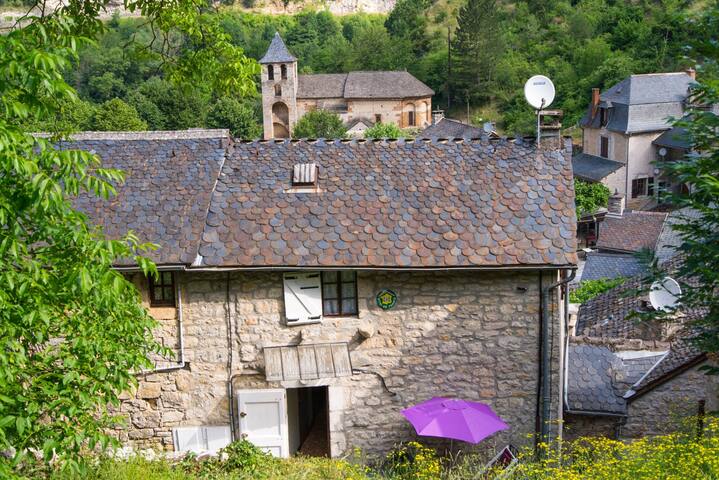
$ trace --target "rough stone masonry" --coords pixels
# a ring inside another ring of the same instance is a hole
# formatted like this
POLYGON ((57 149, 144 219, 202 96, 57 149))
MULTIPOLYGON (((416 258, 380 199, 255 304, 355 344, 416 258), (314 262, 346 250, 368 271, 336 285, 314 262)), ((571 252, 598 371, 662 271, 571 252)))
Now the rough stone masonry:
MULTIPOLYGON (((329 387, 329 410, 331 454, 335 456, 357 447, 368 453, 384 452, 396 443, 417 438, 413 430, 400 414, 401 409, 436 396, 453 396, 486 402, 512 427, 482 444, 485 448, 496 449, 507 444, 523 445, 536 429, 540 310, 539 271, 445 272, 358 271, 358 316, 324 318, 320 324, 290 327, 285 324, 281 272, 176 273, 181 292, 186 367, 169 372, 142 374, 138 390, 124 395, 121 410, 128 419, 127 427, 116 431, 121 441, 136 448, 172 449, 172 427, 195 425, 230 425, 228 383, 231 377, 233 389, 278 388, 293 386, 264 380, 262 348, 268 346, 306 344, 334 341, 348 342, 354 374, 350 377, 327 379, 320 383, 329 387), (395 308, 385 311, 375 305, 376 292, 389 287, 399 296, 395 308)), ((559 320, 557 298, 552 297, 552 419, 558 415, 559 355, 559 320)), ((176 309, 150 309, 160 323, 156 336, 168 347, 178 349, 176 309)), ((146 280, 137 273, 133 278, 147 302, 146 280)), ((544 274, 544 284, 556 280, 556 271, 544 274)), ((174 360, 164 359, 157 367, 170 366, 174 360)))

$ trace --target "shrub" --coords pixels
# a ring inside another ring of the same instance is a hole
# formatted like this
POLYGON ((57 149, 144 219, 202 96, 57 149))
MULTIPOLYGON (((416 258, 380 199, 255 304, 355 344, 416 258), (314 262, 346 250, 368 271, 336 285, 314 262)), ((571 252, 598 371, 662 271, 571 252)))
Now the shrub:
POLYGON ((136 109, 119 98, 115 98, 104 103, 97 107, 93 121, 93 128, 99 131, 141 131, 147 129, 147 123, 141 119, 136 109))
POLYGON ((600 183, 588 182, 577 179, 574 183, 575 191, 575 198, 576 212, 578 219, 584 215, 594 213, 597 209, 607 206, 610 194, 610 190, 604 185, 600 183))
POLYGON ((389 123, 382 123, 380 122, 367 129, 364 133, 364 137, 368 139, 377 138, 403 138, 407 135, 395 124, 389 123))
POLYGON ((569 296, 571 303, 584 303, 613 288, 624 283, 625 278, 610 279, 599 279, 582 281, 577 289, 570 292, 569 296))
POLYGON ((207 126, 211 128, 228 128, 234 137, 245 139, 253 139, 262 137, 262 128, 259 123, 258 119, 252 106, 241 102, 234 98, 228 97, 224 97, 217 100, 210 108, 207 115, 207 126))
POLYGON ((330 139, 337 138, 345 138, 347 130, 339 116, 337 114, 323 110, 315 110, 307 113, 297 122, 294 128, 293 135, 296 138, 326 138, 330 139))
POLYGON ((410 443, 402 444, 387 454, 381 468, 382 471, 387 477, 398 480, 433 480, 439 478, 442 471, 442 463, 435 451, 416 442, 408 442, 410 443))

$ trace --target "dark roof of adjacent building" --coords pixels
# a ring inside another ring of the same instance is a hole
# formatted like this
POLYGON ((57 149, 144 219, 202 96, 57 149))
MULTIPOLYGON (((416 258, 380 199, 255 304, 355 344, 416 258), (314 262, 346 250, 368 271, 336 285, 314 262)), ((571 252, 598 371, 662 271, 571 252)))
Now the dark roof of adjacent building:
POLYGON ((237 142, 224 165, 211 201, 201 247, 202 265, 260 267, 300 266, 305 267, 342 266, 389 268, 416 267, 504 267, 540 265, 567 265, 576 263, 575 220, 571 167, 567 155, 557 149, 537 152, 534 147, 516 142, 481 140, 467 141, 305 141, 237 142), (293 193, 289 173, 295 163, 317 163, 319 193, 293 193))
POLYGON ((288 63, 295 62, 297 59, 290 53, 280 35, 276 32, 265 55, 260 59, 259 63, 263 64, 276 63, 288 63))
POLYGON ((625 211, 621 217, 607 215, 599 227, 598 237, 596 246, 601 250, 607 250, 621 252, 637 252, 643 249, 655 250, 667 214, 663 212, 633 211, 625 211))
POLYGON ((585 412, 626 415, 626 402, 622 397, 625 390, 622 383, 617 382, 616 375, 623 370, 622 361, 610 350, 604 346, 578 344, 570 342, 567 357, 568 367, 571 372, 567 379, 567 407, 570 412, 585 412))
POLYGON ((630 391, 625 396, 630 398, 645 392, 654 386, 699 363, 706 359, 706 354, 700 350, 697 346, 692 343, 690 338, 680 338, 673 342, 668 352, 632 386, 630 391))
MULTIPOLYGON (((108 200, 102 200, 94 196, 81 196, 75 200, 76 206, 83 211, 112 238, 118 238, 131 230, 143 241, 159 244, 159 249, 148 253, 149 258, 160 264, 190 264, 195 259, 201 235, 204 228, 207 209, 213 187, 224 159, 229 141, 229 132, 221 130, 192 130, 184 132, 92 132, 73 135, 73 141, 62 144, 62 148, 91 151, 101 157, 102 167, 121 169, 125 174, 125 182, 117 187, 117 194, 108 200)), ((125 264, 135 264, 130 259, 125 264)))
POLYGON ((599 182, 612 173, 623 167, 623 163, 611 160, 601 157, 584 153, 580 153, 573 156, 572 161, 574 176, 580 179, 595 182, 599 182))
MULTIPOLYGON (((673 72, 671 73, 660 73, 632 75, 611 87, 600 95, 600 107, 608 109, 608 120, 606 126, 607 130, 625 133, 635 133, 659 131, 671 128, 670 118, 683 115, 683 103, 688 95, 690 86, 695 82, 686 72, 673 72)), ((590 103, 581 121, 579 126, 593 128, 600 128, 600 116, 590 103)))
POLYGON ((356 71, 356 72, 333 74, 317 74, 299 75, 297 99, 306 99, 337 98, 352 99, 384 99, 428 97, 434 95, 434 91, 407 71, 356 71))
POLYGON ((459 121, 447 118, 443 118, 424 129, 421 133, 422 136, 430 138, 434 137, 439 138, 478 138, 486 135, 482 129, 459 121))
POLYGON ((652 143, 658 146, 676 149, 688 150, 691 148, 691 144, 688 138, 686 129, 681 127, 674 127, 664 132, 656 139, 652 143))
POLYGON ((685 223, 689 221, 695 220, 700 217, 701 213, 689 207, 673 211, 669 213, 663 226, 657 242, 655 253, 659 263, 662 264, 668 261, 678 253, 678 249, 682 244, 683 240, 678 230, 674 226, 680 223, 685 223))
POLYGON ((615 254, 599 252, 589 252, 583 268, 581 280, 611 279, 625 277, 631 277, 643 273, 645 269, 639 260, 634 255, 620 254, 615 254))
POLYGON ((630 105, 679 102, 684 102, 689 92, 689 87, 696 82, 685 72, 671 72, 667 73, 635 74, 631 75, 603 92, 600 97, 602 101, 630 105))

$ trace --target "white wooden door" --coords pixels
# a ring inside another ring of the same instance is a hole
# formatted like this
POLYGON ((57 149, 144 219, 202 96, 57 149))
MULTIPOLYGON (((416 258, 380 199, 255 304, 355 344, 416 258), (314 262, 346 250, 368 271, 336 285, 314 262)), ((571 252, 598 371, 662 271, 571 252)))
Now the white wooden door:
POLYGON ((278 457, 289 457, 289 442, 286 393, 285 389, 273 389, 261 390, 241 390, 237 392, 238 403, 239 427, 240 438, 245 439, 262 449, 278 457))

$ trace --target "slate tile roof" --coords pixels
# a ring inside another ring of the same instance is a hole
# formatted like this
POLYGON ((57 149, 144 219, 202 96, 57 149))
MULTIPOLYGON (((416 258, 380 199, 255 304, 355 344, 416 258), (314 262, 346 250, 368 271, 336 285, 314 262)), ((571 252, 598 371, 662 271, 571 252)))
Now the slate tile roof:
POLYGON ((587 255, 582 274, 581 281, 603 279, 611 279, 623 277, 631 277, 643 273, 645 269, 634 255, 620 254, 614 254, 598 252, 590 252, 587 255))
POLYGON ((572 161, 574 176, 577 178, 588 181, 599 182, 606 177, 624 166, 623 163, 611 160, 601 157, 584 153, 580 153, 573 156, 572 161))
POLYGON ((570 342, 567 359, 571 373, 567 380, 567 404, 569 411, 617 414, 626 414, 626 403, 622 396, 625 390, 617 378, 622 379, 622 373, 624 369, 622 362, 611 350, 604 346, 576 344, 570 342))
POLYGON ((429 97, 434 95, 434 91, 422 82, 406 71, 355 71, 355 72, 335 74, 310 74, 298 76, 298 86, 297 99, 335 98, 354 99, 392 99, 429 97))
POLYGON ((95 223, 101 225, 108 236, 115 239, 133 229, 143 243, 149 241, 159 244, 159 249, 147 255, 158 264, 190 264, 195 259, 201 234, 204 227, 208 202, 228 145, 229 135, 226 130, 193 130, 182 132, 91 132, 73 135, 73 141, 62 144, 62 148, 90 150, 100 156, 103 167, 121 169, 126 175, 125 183, 117 187, 117 195, 105 201, 93 196, 81 196, 74 201, 77 207, 88 214, 95 223))
POLYGON ((674 226, 680 223, 684 223, 699 218, 700 212, 690 208, 685 208, 669 213, 659 236, 655 253, 659 263, 662 264, 668 261, 677 254, 677 249, 682 243, 682 239, 674 226))
POLYGON ((314 143, 303 141, 237 142, 224 165, 211 202, 199 252, 204 266, 238 266, 255 267, 288 266, 321 267, 325 266, 398 267, 505 267, 524 265, 567 265, 576 263, 575 220, 571 166, 565 153, 547 150, 537 154, 534 148, 507 141, 482 141, 318 141, 314 143), (292 193, 289 172, 295 163, 315 162, 319 167, 318 184, 321 193, 292 193))
POLYGON ((687 132, 685 128, 681 127, 674 127, 664 132, 652 142, 656 146, 677 149, 689 150, 691 146, 690 142, 687 137, 687 132))
POLYGON ((598 237, 596 245, 598 249, 621 252, 637 252, 645 248, 655 250, 667 214, 663 212, 633 211, 625 211, 621 218, 607 215, 599 227, 598 237))
POLYGON ((671 347, 667 355, 662 357, 647 373, 632 386, 631 390, 627 396, 630 397, 647 390, 651 388, 653 384, 683 369, 697 364, 706 358, 706 354, 699 349, 687 338, 680 338, 672 343, 671 347))
POLYGON ((260 59, 259 63, 263 64, 276 63, 290 63, 298 60, 290 53, 278 32, 276 32, 265 55, 260 59))
POLYGON ((421 133, 422 136, 430 138, 434 137, 439 138, 479 138, 485 135, 483 129, 455 120, 447 118, 442 118, 441 120, 425 128, 421 133))

